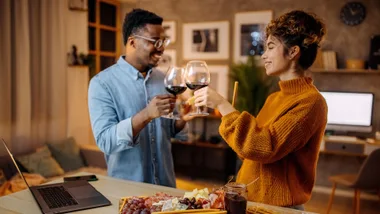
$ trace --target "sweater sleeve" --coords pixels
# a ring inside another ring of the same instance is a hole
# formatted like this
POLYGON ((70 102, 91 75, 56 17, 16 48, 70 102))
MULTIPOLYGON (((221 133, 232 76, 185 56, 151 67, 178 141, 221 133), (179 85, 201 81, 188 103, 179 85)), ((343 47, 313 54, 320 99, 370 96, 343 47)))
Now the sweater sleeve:
POLYGON ((326 124, 326 118, 327 108, 323 99, 319 99, 311 103, 300 103, 284 113, 267 127, 259 127, 256 118, 250 114, 246 112, 241 113, 236 111, 224 116, 219 129, 220 134, 234 151, 240 156, 244 158, 265 163, 271 163, 281 159, 288 154, 304 146, 310 138, 321 126, 326 124))

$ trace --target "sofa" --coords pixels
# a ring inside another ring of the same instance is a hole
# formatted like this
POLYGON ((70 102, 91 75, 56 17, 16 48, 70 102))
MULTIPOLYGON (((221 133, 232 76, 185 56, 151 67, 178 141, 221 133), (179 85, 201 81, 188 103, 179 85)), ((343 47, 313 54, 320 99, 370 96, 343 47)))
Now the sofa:
MULTIPOLYGON (((107 174, 107 168, 103 152, 95 145, 78 145, 73 138, 69 138, 57 143, 52 143, 37 149, 35 151, 25 154, 14 155, 16 161, 23 172, 27 177, 28 185, 30 181, 34 185, 44 183, 80 172, 86 172, 105 175, 107 174), (32 165, 28 166, 29 161, 31 163, 36 162, 40 162, 43 164, 37 164, 37 168, 32 165), (46 173, 46 165, 53 173, 50 172, 46 173), (38 168, 45 164, 45 170, 43 166, 40 173, 38 168), (36 161, 36 154, 40 154, 39 160, 36 161)), ((18 175, 17 170, 8 154, 2 154, 0 157, 0 191, 0 196, 4 194, 4 188, 8 189, 6 194, 13 192, 12 190, 9 191, 12 181, 18 180, 18 182, 13 182, 13 184, 20 183, 21 179, 18 175)), ((12 188, 19 190, 24 188, 16 188, 12 188)))

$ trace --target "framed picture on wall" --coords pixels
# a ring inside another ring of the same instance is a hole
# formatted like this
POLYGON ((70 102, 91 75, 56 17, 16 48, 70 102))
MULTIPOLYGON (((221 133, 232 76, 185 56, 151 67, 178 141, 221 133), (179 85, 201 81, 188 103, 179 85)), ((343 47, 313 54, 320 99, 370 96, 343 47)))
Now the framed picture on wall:
POLYGON ((162 25, 165 31, 165 34, 170 40, 171 41, 170 44, 174 44, 176 40, 176 22, 174 21, 163 21, 162 25))
POLYGON ((247 56, 252 55, 258 58, 264 53, 264 46, 265 46, 263 38, 265 31, 266 25, 270 22, 273 17, 273 11, 268 10, 266 11, 261 11, 243 12, 235 14, 234 45, 234 62, 237 63, 242 62, 246 62, 247 56))
POLYGON ((229 21, 219 21, 217 22, 189 23, 183 24, 183 57, 185 60, 196 59, 229 59, 229 21))
POLYGON ((177 65, 176 60, 176 50, 166 49, 168 50, 165 50, 159 62, 158 63, 157 69, 164 73, 166 73, 166 72, 170 66, 175 66, 177 65))
POLYGON ((225 98, 228 99, 228 92, 229 86, 228 88, 229 78, 229 66, 225 65, 209 65, 208 68, 209 68, 210 76, 210 82, 209 86, 215 90, 221 95, 225 98))

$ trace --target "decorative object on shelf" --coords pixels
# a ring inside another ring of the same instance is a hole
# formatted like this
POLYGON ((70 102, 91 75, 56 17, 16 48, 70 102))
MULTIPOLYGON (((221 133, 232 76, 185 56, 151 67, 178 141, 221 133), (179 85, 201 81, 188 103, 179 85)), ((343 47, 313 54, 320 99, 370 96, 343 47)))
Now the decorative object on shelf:
POLYGON ((337 69, 337 65, 336 52, 332 51, 324 51, 322 52, 323 64, 323 68, 326 69, 337 69))
POLYGON ((209 66, 208 66, 211 78, 210 77, 211 81, 209 85, 209 86, 214 89, 221 95, 225 98, 227 99, 228 97, 228 79, 229 81, 228 75, 229 67, 226 65, 211 65, 209 66))
MULTIPOLYGON (((265 30, 265 27, 270 21, 273 17, 273 11, 268 10, 266 11, 262 11, 244 12, 235 14, 234 40, 234 61, 235 63, 247 61, 247 56, 256 56, 255 59, 259 58, 263 54, 265 45, 262 37, 265 30)), ((257 63, 261 63, 261 61, 257 59, 257 63)))
POLYGON ((162 25, 165 31, 165 35, 170 39, 170 44, 174 44, 176 40, 176 22, 174 21, 163 21, 162 25))
POLYGON ((164 73, 166 73, 166 72, 170 66, 177 66, 176 59, 176 50, 171 50, 171 49, 169 50, 165 50, 161 58, 158 63, 158 66, 156 68, 160 71, 164 73))
POLYGON ((273 89, 276 82, 274 77, 267 76, 263 67, 257 65, 255 60, 252 55, 250 58, 249 56, 246 63, 241 62, 237 64, 233 64, 231 67, 231 75, 232 79, 239 82, 238 98, 235 105, 238 110, 242 111, 246 111, 255 116, 256 116, 263 106, 266 99, 273 89))
POLYGON ((365 65, 365 61, 364 60, 356 59, 347 59, 346 62, 346 68, 349 69, 364 69, 365 65))
POLYGON ((68 0, 69 9, 72 10, 87 11, 88 9, 88 5, 87 0, 68 0))
POLYGON ((374 69, 379 69, 380 71, 380 35, 375 35, 371 37, 370 51, 369 62, 369 68, 374 69))
POLYGON ((71 52, 67 53, 67 64, 70 66, 80 66, 84 65, 89 67, 91 70, 91 68, 95 68, 95 57, 92 55, 88 55, 81 52, 78 56, 78 51, 76 46, 72 44, 72 48, 71 52))
POLYGON ((365 19, 366 15, 366 9, 364 5, 360 2, 347 2, 342 8, 340 12, 340 18, 343 23, 347 25, 352 26, 358 25, 365 19))
POLYGON ((183 57, 185 60, 194 59, 229 59, 229 21, 219 21, 217 22, 188 23, 183 25, 183 57))
POLYGON ((322 51, 319 47, 316 58, 312 66, 311 65, 311 69, 323 69, 324 67, 323 60, 323 56, 322 51))
POLYGON ((87 55, 83 53, 80 53, 79 58, 80 65, 85 65, 89 67, 91 70, 91 68, 95 68, 95 57, 92 55, 87 55))
POLYGON ((67 55, 68 65, 79 65, 79 60, 77 52, 77 47, 74 45, 72 45, 71 53, 70 51, 67 55))
POLYGON ((376 131, 375 135, 375 139, 380 141, 380 131, 376 131))

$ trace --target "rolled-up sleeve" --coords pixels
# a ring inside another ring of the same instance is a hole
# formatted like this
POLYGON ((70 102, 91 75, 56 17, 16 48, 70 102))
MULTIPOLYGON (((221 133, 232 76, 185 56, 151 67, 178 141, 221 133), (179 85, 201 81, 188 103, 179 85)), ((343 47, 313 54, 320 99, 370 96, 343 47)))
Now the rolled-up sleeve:
POLYGON ((88 102, 91 124, 95 140, 99 148, 106 154, 110 154, 122 151, 131 148, 138 143, 138 136, 133 137, 132 122, 132 118, 127 118, 119 122, 113 98, 108 88, 96 75, 90 82, 88 94, 88 102))
POLYGON ((175 124, 175 120, 173 120, 171 126, 171 137, 181 141, 187 141, 188 139, 189 126, 187 122, 184 127, 181 131, 177 132, 176 131, 175 124))

